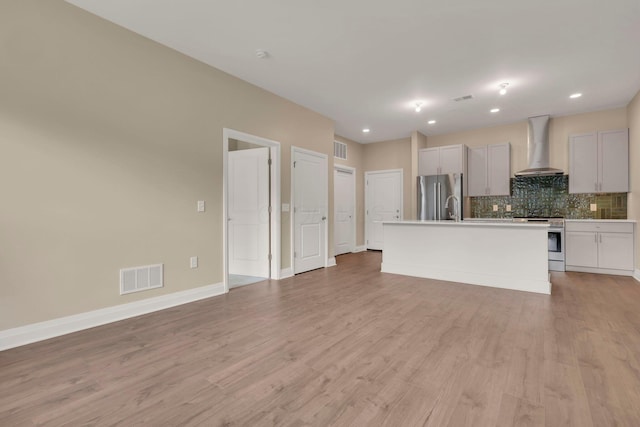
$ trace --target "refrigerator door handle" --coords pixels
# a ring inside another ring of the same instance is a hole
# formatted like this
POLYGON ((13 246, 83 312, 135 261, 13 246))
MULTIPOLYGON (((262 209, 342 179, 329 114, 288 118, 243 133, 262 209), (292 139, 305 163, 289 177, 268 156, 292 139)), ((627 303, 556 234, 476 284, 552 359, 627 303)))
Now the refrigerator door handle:
POLYGON ((438 216, 437 209, 437 183, 435 183, 433 184, 434 190, 433 194, 434 200, 433 208, 434 212, 433 219, 436 220, 437 220, 437 214, 438 216))
POLYGON ((440 220, 442 219, 441 216, 442 213, 441 208, 441 196, 442 198, 441 191, 441 184, 442 183, 438 182, 437 187, 437 203, 436 208, 438 212, 438 218, 436 219, 440 220))

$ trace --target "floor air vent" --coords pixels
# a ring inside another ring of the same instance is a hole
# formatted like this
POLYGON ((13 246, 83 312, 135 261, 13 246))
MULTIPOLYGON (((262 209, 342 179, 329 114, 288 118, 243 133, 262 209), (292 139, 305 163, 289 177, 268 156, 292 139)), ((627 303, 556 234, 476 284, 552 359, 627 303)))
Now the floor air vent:
POLYGON ((121 295, 145 290, 163 287, 163 264, 153 265, 121 269, 120 272, 120 293, 121 295))

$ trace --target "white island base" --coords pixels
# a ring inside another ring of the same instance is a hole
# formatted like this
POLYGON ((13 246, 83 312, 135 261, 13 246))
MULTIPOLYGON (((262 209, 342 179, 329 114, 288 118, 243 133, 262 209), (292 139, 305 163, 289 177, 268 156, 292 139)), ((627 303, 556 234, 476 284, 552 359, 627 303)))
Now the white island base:
POLYGON ((382 255, 382 272, 493 287, 548 294, 552 293, 548 266, 548 224, 482 223, 443 221, 401 221, 384 223, 384 247, 382 255))

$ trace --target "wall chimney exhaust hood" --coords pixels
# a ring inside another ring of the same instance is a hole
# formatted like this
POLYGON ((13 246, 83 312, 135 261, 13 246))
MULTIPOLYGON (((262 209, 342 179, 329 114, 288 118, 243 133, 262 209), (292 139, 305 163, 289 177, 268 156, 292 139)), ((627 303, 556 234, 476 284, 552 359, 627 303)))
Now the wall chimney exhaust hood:
POLYGON ((549 158, 549 115, 533 117, 528 119, 528 168, 517 172, 513 175, 517 177, 538 176, 563 175, 564 171, 550 167, 549 158))

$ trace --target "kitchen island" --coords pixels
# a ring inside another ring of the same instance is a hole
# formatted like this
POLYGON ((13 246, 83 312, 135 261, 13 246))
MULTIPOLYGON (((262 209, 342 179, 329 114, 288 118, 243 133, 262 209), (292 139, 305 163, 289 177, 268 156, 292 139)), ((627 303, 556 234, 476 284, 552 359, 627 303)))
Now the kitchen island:
POLYGON ((382 272, 486 286, 548 294, 552 293, 548 267, 548 224, 497 222, 411 221, 383 222, 384 238, 384 247, 382 255, 382 272))

